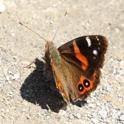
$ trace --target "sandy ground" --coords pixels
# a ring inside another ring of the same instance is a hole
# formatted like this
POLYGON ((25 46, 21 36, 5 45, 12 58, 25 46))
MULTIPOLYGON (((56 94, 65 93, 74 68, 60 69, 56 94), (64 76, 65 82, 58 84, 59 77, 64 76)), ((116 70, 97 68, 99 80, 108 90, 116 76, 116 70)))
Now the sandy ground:
POLYGON ((49 2, 46 0, 4 0, 0 2, 0 71, 0 124, 48 124, 52 123, 57 124, 119 124, 124 124, 124 0, 102 0, 104 1, 96 0, 49 0, 49 2), (45 41, 31 31, 20 25, 19 21, 31 28, 33 31, 38 33, 42 36, 49 40, 53 39, 55 33, 57 33, 53 41, 57 47, 66 42, 72 39, 83 35, 96 34, 101 34, 107 37, 109 44, 104 67, 102 71, 101 83, 98 87, 87 99, 87 104, 81 107, 72 104, 68 105, 66 110, 61 109, 63 103, 60 96, 57 95, 56 92, 52 91, 52 83, 44 79, 43 74, 43 70, 44 64, 41 60, 44 54, 45 41), (27 65, 37 58, 37 62, 29 68, 23 68, 27 65))

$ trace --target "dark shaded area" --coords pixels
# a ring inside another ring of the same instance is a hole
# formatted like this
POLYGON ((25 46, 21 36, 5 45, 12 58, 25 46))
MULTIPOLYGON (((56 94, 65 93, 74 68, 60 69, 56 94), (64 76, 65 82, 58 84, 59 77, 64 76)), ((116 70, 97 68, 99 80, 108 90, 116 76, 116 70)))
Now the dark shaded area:
POLYGON ((49 109, 49 107, 52 111, 57 112, 61 109, 65 109, 66 108, 66 104, 63 99, 62 97, 57 90, 55 86, 55 83, 53 77, 50 72, 49 70, 44 76, 44 67, 47 65, 41 61, 37 59, 35 61, 36 68, 25 80, 20 90, 21 94, 22 97, 26 100, 30 102, 35 104, 39 104, 43 109, 49 109), (50 78, 51 75, 51 80, 50 78))
MULTIPOLYGON (((35 61, 36 68, 25 80, 20 90, 21 96, 26 100, 34 104, 38 104, 44 109, 50 109, 55 112, 59 112, 60 109, 66 109, 67 104, 63 99, 63 98, 59 92, 58 91, 55 85, 55 82, 53 77, 52 72, 50 67, 47 67, 50 65, 47 65, 43 62, 37 59, 35 61), (47 69, 44 69, 45 68, 47 69)), ((87 102, 83 100, 79 100, 75 102, 73 101, 71 101, 72 104, 81 107, 87 102)))

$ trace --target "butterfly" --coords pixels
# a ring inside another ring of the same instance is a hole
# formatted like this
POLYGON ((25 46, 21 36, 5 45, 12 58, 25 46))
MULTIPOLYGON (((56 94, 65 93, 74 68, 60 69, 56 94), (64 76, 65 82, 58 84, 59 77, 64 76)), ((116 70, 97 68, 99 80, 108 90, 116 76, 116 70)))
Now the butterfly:
POLYGON ((72 102, 77 101, 80 99, 84 100, 90 93, 90 92, 95 90, 98 85, 100 81, 100 77, 101 71, 99 70, 103 67, 104 57, 107 49, 108 43, 107 39, 103 36, 99 35, 88 35, 90 36, 85 36, 79 37, 68 42, 58 48, 56 48, 53 42, 47 42, 46 45, 46 49, 45 56, 48 61, 47 61, 50 65, 52 69, 53 76, 55 80, 55 85, 59 92, 62 96, 65 102, 72 102))

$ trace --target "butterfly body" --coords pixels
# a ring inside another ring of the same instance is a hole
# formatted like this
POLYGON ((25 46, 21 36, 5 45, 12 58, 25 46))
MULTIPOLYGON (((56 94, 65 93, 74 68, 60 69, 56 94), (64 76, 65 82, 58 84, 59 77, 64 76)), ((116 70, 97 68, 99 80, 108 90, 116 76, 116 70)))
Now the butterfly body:
POLYGON ((107 47, 107 41, 105 37, 98 35, 93 35, 89 36, 85 36, 77 38, 68 42, 61 46, 57 49, 54 45, 53 42, 47 42, 46 47, 46 55, 49 60, 49 64, 51 65, 52 70, 56 85, 56 87, 60 93, 63 97, 66 102, 72 101, 76 101, 80 99, 85 99, 89 93, 95 89, 99 83, 100 69, 102 67, 104 59, 104 55, 106 51, 107 47))

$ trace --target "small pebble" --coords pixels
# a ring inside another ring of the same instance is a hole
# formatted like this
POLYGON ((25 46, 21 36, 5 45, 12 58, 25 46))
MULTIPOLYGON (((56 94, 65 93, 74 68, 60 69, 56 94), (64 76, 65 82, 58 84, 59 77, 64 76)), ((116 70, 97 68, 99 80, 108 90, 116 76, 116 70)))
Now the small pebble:
POLYGON ((100 116, 103 118, 107 118, 107 114, 108 114, 105 108, 104 107, 100 109, 102 110, 99 111, 100 116))
POLYGON ((111 113, 113 115, 111 115, 113 119, 118 119, 120 114, 120 110, 116 109, 113 109, 111 113))
POLYGON ((0 13, 4 12, 6 10, 6 6, 2 3, 0 3, 0 13))
POLYGON ((78 119, 79 119, 81 118, 81 114, 77 113, 73 115, 75 116, 74 117, 78 119))
POLYGON ((63 116, 64 115, 66 115, 66 111, 62 110, 60 110, 59 114, 63 116))
POLYGON ((119 118, 120 121, 124 121, 124 114, 121 114, 119 118))
POLYGON ((15 37, 15 33, 11 33, 11 36, 14 37, 15 37))
POLYGON ((31 118, 30 115, 27 115, 26 118, 29 119, 31 118))
POLYGON ((99 124, 100 123, 97 118, 92 118, 92 123, 95 124, 99 124))
POLYGON ((96 104, 90 103, 89 106, 91 108, 95 108, 96 106, 96 104))

